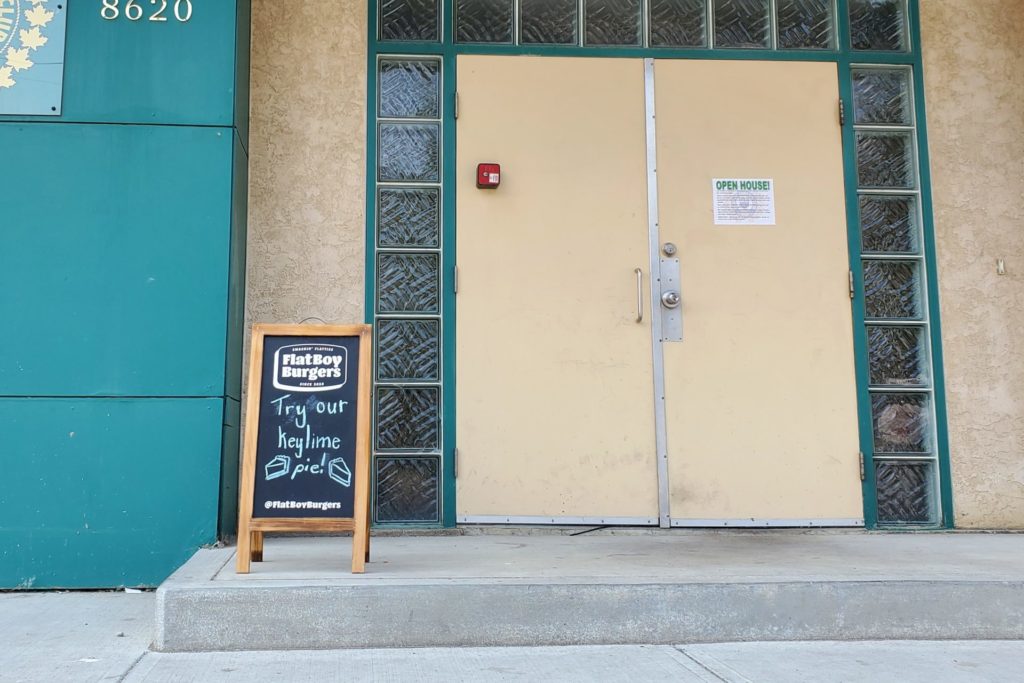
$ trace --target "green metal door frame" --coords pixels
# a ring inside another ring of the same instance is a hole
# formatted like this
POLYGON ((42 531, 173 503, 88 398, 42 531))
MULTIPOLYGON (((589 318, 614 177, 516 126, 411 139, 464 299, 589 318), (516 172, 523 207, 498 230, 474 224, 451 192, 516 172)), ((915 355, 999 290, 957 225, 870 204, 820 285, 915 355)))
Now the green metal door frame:
MULTIPOLYGON (((441 300, 443 345, 440 496, 442 526, 455 527, 455 413, 456 409, 454 268, 455 264, 455 168, 456 122, 453 114, 457 79, 457 55, 465 54, 731 60, 835 62, 838 66, 840 95, 846 112, 854 112, 852 68, 864 65, 908 67, 912 74, 924 261, 934 406, 936 463, 939 471, 939 523, 928 528, 953 528, 953 509, 933 212, 927 137, 919 7, 918 0, 907 0, 909 48, 906 52, 854 51, 851 43, 848 0, 835 0, 837 50, 605 47, 486 44, 461 44, 454 41, 454 0, 440 0, 440 42, 379 40, 377 0, 368 0, 367 94, 366 297, 366 322, 375 323, 376 241, 375 235, 377 154, 377 63, 380 56, 435 56, 442 60, 442 134, 441 157, 442 213, 441 300)), ((850 270, 854 277, 853 314, 860 442, 864 460, 863 501, 866 528, 879 527, 876 492, 864 280, 859 222, 856 139, 851 116, 842 129, 850 270)))

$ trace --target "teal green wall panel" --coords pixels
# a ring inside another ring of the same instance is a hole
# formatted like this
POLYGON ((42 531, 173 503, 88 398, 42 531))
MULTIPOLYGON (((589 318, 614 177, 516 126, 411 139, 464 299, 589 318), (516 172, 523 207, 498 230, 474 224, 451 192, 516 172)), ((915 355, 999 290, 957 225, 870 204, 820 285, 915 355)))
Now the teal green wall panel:
POLYGON ((243 146, 247 152, 249 147, 249 115, 251 51, 251 5, 250 0, 242 0, 238 2, 237 15, 236 40, 236 74, 234 123, 243 146))
POLYGON ((219 480, 218 467, 223 409, 221 399, 0 399, 0 456, 3 460, 4 482, 0 492, 0 587, 68 588, 157 585, 201 545, 215 542, 219 480))
POLYGON ((120 0, 121 11, 115 20, 107 20, 101 17, 102 3, 98 0, 72 0, 68 5, 66 35, 63 109, 60 117, 45 117, 49 120, 80 122, 111 122, 233 126, 236 101, 235 80, 236 58, 236 0, 192 0, 192 17, 185 23, 175 20, 172 0, 165 14, 169 21, 150 21, 149 17, 157 10, 157 5, 142 1, 144 16, 139 22, 127 19, 124 14, 125 0, 120 0))
POLYGON ((247 218, 248 156, 237 135, 233 143, 232 194, 228 280, 227 340, 224 395, 241 401, 241 389, 243 366, 245 272, 247 218))
POLYGON ((227 335, 225 379, 225 406, 221 461, 221 478, 219 532, 221 536, 234 536, 237 529, 239 454, 240 446, 240 410, 243 361, 245 273, 247 214, 248 157, 239 135, 234 139, 230 261, 229 265, 227 335))
POLYGON ((0 117, 0 155, 7 170, 0 178, 0 331, 0 442, 0 463, 7 477, 0 491, 0 509, 10 512, 0 522, 0 587, 102 587, 158 584, 201 544, 216 541, 219 527, 233 532, 237 492, 237 461, 243 327, 248 134, 249 0, 192 0, 188 21, 174 18, 175 0, 169 0, 162 22, 149 20, 160 4, 138 1, 143 14, 136 22, 125 15, 126 0, 119 0, 116 16, 98 0, 68 0, 62 112, 57 116, 0 117))
POLYGON ((149 126, 100 126, 0 123, 0 145, 8 171, 0 181, 0 206, 4 207, 4 246, 0 256, 0 320, 3 328, 19 332, 0 335, 0 396, 221 396, 224 392, 233 140, 232 129, 149 126))
POLYGON ((219 537, 231 537, 236 535, 237 529, 239 494, 238 486, 239 480, 240 416, 240 402, 227 397, 224 402, 224 412, 220 478, 219 537))

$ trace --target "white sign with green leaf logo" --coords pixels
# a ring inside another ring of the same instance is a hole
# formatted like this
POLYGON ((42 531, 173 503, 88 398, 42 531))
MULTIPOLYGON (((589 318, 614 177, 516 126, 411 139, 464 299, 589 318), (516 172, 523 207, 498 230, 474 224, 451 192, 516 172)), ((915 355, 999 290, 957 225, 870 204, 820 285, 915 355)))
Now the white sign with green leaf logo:
POLYGON ((59 116, 61 112, 63 79, 66 18, 68 0, 0 0, 0 115, 38 115, 59 116))

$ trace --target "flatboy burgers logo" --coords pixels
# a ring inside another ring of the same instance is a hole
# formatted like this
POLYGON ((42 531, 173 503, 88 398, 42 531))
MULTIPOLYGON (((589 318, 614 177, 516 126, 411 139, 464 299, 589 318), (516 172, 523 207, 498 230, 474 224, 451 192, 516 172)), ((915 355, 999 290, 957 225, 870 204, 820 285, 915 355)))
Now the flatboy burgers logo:
POLYGON ((21 75, 33 66, 32 53, 47 43, 46 28, 54 17, 54 11, 48 10, 46 5, 51 0, 0 0, 0 89, 14 87, 21 75))
POLYGON ((320 344, 303 344, 280 347, 275 354, 273 384, 276 389, 306 392, 328 391, 338 389, 345 385, 347 378, 347 349, 341 346, 320 344))

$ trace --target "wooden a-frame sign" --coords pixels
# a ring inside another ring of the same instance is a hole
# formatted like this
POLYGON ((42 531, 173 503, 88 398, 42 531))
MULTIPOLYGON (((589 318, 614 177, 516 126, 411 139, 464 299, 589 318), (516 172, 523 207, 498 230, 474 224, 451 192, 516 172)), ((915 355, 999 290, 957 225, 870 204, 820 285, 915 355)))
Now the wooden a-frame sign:
POLYGON ((369 558, 369 484, 372 334, 371 325, 278 325, 256 324, 252 336, 240 494, 237 558, 237 573, 249 573, 251 562, 263 560, 263 536, 265 532, 352 532, 352 573, 362 573, 369 558))

